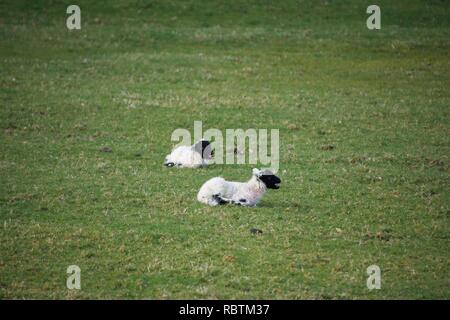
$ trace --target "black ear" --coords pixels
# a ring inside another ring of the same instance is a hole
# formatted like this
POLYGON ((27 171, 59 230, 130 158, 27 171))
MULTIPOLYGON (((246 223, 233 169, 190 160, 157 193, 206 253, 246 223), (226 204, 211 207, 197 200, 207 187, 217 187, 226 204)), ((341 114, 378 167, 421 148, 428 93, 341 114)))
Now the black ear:
POLYGON ((202 141, 197 142, 194 147, 197 152, 201 154, 203 159, 210 159, 213 155, 213 153, 211 149, 211 144, 209 141, 205 140, 200 140, 202 141))

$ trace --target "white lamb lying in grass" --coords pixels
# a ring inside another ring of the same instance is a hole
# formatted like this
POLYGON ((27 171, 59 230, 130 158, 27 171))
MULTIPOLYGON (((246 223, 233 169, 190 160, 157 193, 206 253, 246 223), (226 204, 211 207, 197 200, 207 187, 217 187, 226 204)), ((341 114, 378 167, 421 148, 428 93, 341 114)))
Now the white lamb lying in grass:
POLYGON ((208 160, 212 159, 213 153, 211 150, 211 145, 209 141, 201 140, 191 146, 180 146, 174 149, 170 154, 166 156, 165 160, 164 165, 168 167, 175 167, 196 168, 206 166, 208 165, 208 160))
POLYGON ((252 172, 253 173, 251 179, 247 182, 231 182, 219 177, 212 178, 203 184, 197 196, 198 201, 213 206, 225 204, 231 204, 247 206, 255 206, 261 200, 267 189, 279 189, 279 185, 281 182, 280 178, 276 176, 269 170, 261 170, 254 168, 252 172))

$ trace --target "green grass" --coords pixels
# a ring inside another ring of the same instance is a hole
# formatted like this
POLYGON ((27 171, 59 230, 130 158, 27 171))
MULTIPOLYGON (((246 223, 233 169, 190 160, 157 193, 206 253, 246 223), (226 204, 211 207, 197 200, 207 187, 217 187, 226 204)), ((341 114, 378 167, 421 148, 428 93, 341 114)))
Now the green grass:
POLYGON ((450 5, 447 1, 381 1, 382 30, 370 31, 366 27, 368 1, 227 1, 76 1, 81 8, 82 30, 69 32, 65 25, 67 6, 74 1, 3 1, 0 5, 0 228, 0 298, 14 298, 139 298, 161 299, 172 298, 357 299, 450 299, 449 247, 450 5), (217 165, 196 171, 163 169, 162 163, 172 144, 169 137, 175 128, 193 129, 194 120, 201 120, 206 128, 280 128, 280 173, 283 188, 268 193, 257 208, 205 207, 196 201, 196 193, 203 182, 217 175, 236 180, 248 179, 252 165, 217 165), (366 286, 366 267, 377 263, 382 270, 382 289, 369 291, 366 286), (81 267, 81 291, 66 289, 66 268, 73 263, 81 267), (256 237, 249 231, 255 227, 264 231, 256 237), (110 146, 112 153, 98 152, 102 146, 110 146))

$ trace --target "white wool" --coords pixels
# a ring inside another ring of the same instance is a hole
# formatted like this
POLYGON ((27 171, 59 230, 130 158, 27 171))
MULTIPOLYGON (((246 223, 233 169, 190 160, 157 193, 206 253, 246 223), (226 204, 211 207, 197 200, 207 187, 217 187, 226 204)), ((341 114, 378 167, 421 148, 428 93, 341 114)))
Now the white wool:
POLYGON ((201 187, 197 196, 198 201, 213 206, 220 204, 214 195, 218 195, 222 198, 245 206, 254 206, 261 200, 267 189, 264 183, 258 180, 254 170, 254 174, 248 182, 237 182, 227 181, 221 177, 216 177, 211 179, 204 183, 202 187, 201 187))
POLYGON ((173 150, 170 154, 165 157, 165 163, 173 163, 176 167, 196 168, 208 165, 207 164, 207 160, 203 159, 200 153, 195 150, 194 146, 179 146, 173 150))

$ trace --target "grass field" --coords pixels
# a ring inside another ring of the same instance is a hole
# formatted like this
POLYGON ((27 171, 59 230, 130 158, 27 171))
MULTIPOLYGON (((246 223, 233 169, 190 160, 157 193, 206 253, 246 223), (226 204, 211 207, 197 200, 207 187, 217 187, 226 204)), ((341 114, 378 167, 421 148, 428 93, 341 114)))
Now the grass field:
POLYGON ((381 30, 366 29, 366 8, 373 2, 363 1, 80 1, 1 1, 0 8, 0 223, 0 298, 93 299, 101 298, 200 299, 411 299, 450 298, 449 202, 450 90, 450 3, 446 1, 376 1, 381 8, 381 30), (268 192, 258 208, 205 207, 195 200, 202 182, 217 175, 236 180, 248 180, 253 165, 216 165, 195 171, 163 168, 162 161, 174 144, 169 136, 177 128, 193 129, 194 120, 203 121, 203 128, 280 129, 280 176, 283 181, 281 189, 268 192), (382 271, 382 290, 366 289, 366 267, 376 263, 382 271), (81 268, 81 290, 66 289, 66 268, 73 263, 81 268), (67 5, 78 4, 81 9, 81 30, 66 29, 67 5), (251 227, 263 230, 261 236, 250 233, 251 227), (100 152, 107 145, 113 152, 100 152))

